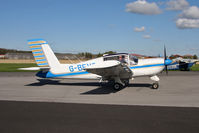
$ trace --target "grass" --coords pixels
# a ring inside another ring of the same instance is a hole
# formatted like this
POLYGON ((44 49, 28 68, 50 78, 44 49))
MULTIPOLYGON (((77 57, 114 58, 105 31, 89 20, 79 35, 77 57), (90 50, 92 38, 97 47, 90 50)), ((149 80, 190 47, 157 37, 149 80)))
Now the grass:
POLYGON ((199 64, 196 64, 191 67, 191 71, 199 71, 199 64))
POLYGON ((22 70, 18 70, 18 68, 34 67, 38 66, 34 63, 0 63, 0 72, 29 72, 31 71, 22 70))

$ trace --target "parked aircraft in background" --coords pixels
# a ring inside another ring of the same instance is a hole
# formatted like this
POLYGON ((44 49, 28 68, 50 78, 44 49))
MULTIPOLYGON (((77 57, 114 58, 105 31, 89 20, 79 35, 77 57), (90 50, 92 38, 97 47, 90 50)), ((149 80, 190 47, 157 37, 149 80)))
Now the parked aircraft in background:
POLYGON ((178 70, 189 71, 192 66, 197 62, 199 62, 199 60, 197 59, 184 59, 180 57, 177 58, 172 60, 173 61, 172 64, 171 63, 168 67, 169 70, 178 70))
POLYGON ((152 85, 153 90, 159 87, 158 81, 159 81, 157 74, 163 71, 166 65, 166 71, 167 69, 167 65, 170 65, 172 61, 166 58, 166 48, 165 51, 165 58, 138 59, 126 53, 122 53, 107 55, 97 58, 75 64, 60 64, 60 63, 46 41, 42 39, 34 39, 27 42, 30 47, 38 67, 24 68, 20 68, 23 70, 41 70, 35 75, 41 78, 72 78, 77 79, 75 78, 88 79, 98 79, 101 81, 105 81, 112 82, 114 90, 119 90, 123 88, 129 84, 129 80, 132 80, 137 77, 144 76, 151 77, 149 78, 155 82, 152 85))

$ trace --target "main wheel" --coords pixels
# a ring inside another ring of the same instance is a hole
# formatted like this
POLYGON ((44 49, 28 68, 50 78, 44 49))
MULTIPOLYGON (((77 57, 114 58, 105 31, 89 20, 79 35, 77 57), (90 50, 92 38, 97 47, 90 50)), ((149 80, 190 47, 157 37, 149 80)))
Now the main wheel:
POLYGON ((153 83, 152 85, 152 89, 158 89, 159 88, 159 84, 157 83, 153 83))
POLYGON ((122 89, 122 85, 118 83, 115 83, 113 86, 114 90, 118 90, 122 89))

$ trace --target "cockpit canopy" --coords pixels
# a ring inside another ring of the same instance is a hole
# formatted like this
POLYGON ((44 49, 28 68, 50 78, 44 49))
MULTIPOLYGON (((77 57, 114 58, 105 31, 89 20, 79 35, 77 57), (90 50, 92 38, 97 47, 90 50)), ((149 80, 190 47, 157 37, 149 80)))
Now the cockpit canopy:
POLYGON ((103 60, 105 61, 112 60, 116 60, 129 65, 136 65, 138 62, 138 58, 135 56, 130 55, 127 53, 119 53, 115 54, 107 54, 103 55, 103 60))

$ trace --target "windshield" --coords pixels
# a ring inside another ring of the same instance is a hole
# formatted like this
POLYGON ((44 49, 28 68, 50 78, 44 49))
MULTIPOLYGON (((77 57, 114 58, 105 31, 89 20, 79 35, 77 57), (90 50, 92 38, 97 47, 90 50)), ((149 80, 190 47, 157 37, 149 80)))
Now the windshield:
POLYGON ((130 65, 136 65, 138 62, 138 58, 135 56, 130 55, 129 57, 130 61, 130 65))

